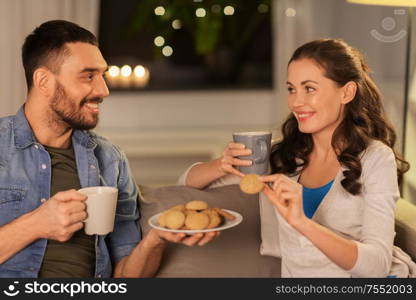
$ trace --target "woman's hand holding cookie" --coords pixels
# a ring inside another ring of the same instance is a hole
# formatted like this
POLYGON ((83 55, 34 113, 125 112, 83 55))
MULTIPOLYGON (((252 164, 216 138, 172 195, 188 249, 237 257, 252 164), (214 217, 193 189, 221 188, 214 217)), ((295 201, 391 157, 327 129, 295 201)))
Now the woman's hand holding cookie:
POLYGON ((223 175, 229 174, 233 174, 241 177, 245 175, 235 168, 235 166, 252 166, 252 160, 243 160, 238 158, 238 156, 247 156, 252 154, 251 149, 246 149, 244 144, 230 142, 227 146, 223 152, 223 154, 219 160, 220 163, 219 170, 225 174, 223 175))
POLYGON ((259 178, 264 182, 272 182, 273 184, 272 189, 266 184, 264 187, 263 192, 278 210, 280 214, 288 223, 296 228, 299 225, 307 218, 304 213, 302 196, 303 186, 282 174, 272 174, 274 175, 263 176, 259 178))

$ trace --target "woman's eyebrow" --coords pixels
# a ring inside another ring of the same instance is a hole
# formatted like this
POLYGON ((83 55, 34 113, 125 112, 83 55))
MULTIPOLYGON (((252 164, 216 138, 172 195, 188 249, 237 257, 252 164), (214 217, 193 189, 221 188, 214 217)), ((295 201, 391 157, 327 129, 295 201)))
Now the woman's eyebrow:
MULTIPOLYGON (((318 84, 318 82, 311 80, 304 80, 306 81, 303 81, 302 80, 301 85, 304 85, 308 83, 309 82, 313 83, 318 84)), ((290 81, 287 81, 286 84, 293 85, 290 81)))

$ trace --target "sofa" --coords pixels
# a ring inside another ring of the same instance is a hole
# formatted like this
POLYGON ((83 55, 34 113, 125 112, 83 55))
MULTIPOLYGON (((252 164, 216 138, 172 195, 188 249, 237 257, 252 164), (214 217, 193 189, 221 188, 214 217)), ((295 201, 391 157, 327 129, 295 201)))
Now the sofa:
MULTIPOLYGON (((239 212, 243 217, 242 223, 235 227, 223 231, 217 239, 202 247, 189 247, 179 244, 168 244, 164 254, 156 277, 185 277, 189 278, 200 277, 228 277, 275 278, 280 277, 280 258, 259 255, 260 239, 260 227, 258 195, 248 195, 241 192, 238 185, 231 185, 207 190, 199 190, 184 186, 170 186, 155 188, 140 186, 140 195, 139 199, 140 217, 138 224, 145 235, 150 229, 148 219, 152 216, 175 205, 185 203, 192 200, 203 200, 213 207, 219 207, 239 212)), ((396 232, 395 243, 405 251, 415 260, 416 256, 416 207, 410 203, 401 199, 397 203, 396 224, 396 232)))

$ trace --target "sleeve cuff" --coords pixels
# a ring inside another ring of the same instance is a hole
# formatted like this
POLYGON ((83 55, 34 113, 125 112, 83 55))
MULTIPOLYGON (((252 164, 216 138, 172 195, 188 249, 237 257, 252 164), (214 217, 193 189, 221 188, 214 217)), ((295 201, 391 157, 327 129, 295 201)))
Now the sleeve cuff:
POLYGON ((131 254, 136 245, 128 244, 130 245, 125 245, 117 247, 117 248, 112 251, 112 261, 116 263, 120 261, 123 258, 131 254))
POLYGON ((195 166, 199 164, 201 164, 201 162, 199 162, 192 164, 179 178, 177 184, 177 185, 181 186, 185 186, 186 185, 186 181, 189 171, 195 166))

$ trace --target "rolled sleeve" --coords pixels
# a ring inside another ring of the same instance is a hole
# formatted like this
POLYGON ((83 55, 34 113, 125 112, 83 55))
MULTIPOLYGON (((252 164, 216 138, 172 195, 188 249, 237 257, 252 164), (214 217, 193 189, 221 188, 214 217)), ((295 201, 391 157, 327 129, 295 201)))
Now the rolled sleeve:
POLYGON ((377 149, 371 156, 372 159, 363 164, 363 197, 365 202, 363 211, 362 224, 362 234, 360 240, 356 242, 358 250, 358 255, 356 263, 350 272, 353 277, 386 277, 389 273, 391 267, 393 243, 395 233, 394 229, 395 211, 396 202, 399 197, 399 193, 397 179, 397 168, 394 154, 388 146, 377 149))

